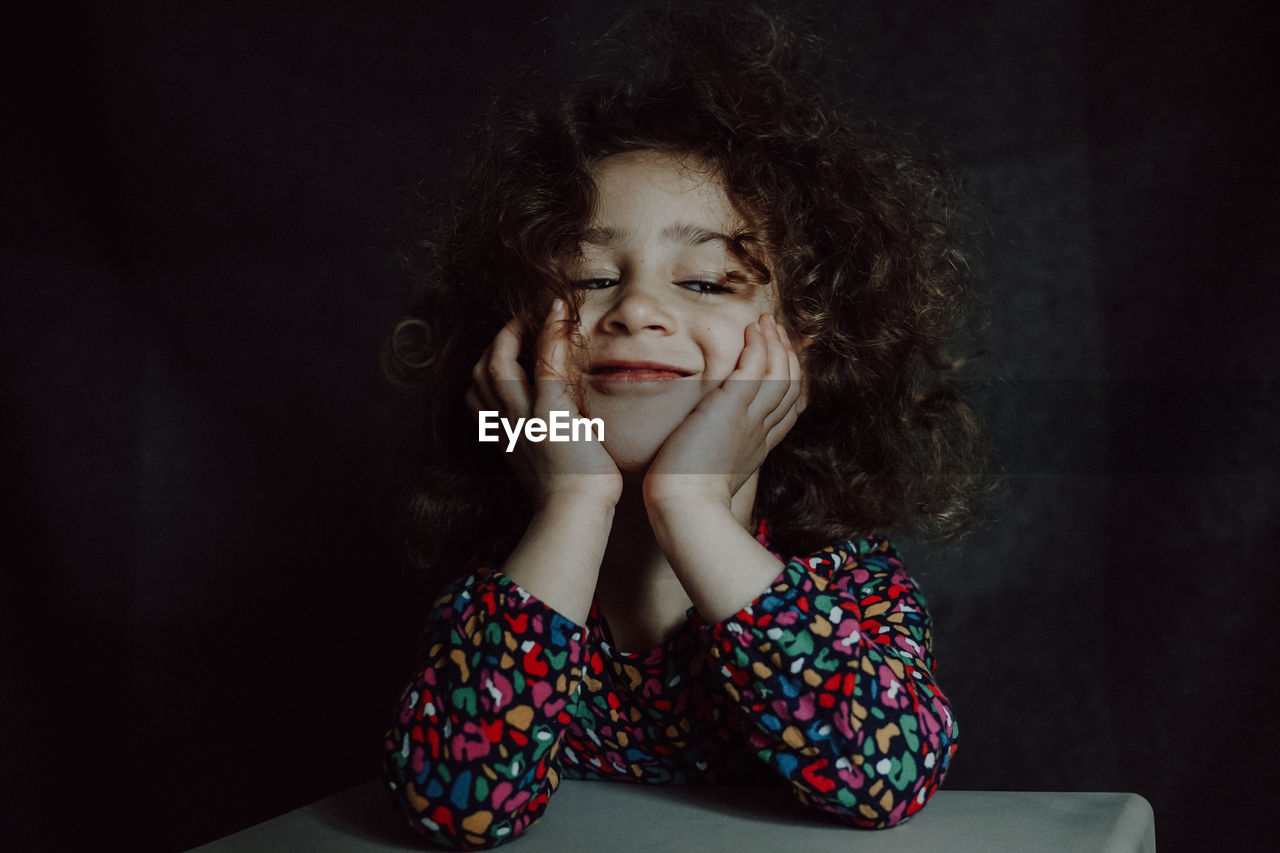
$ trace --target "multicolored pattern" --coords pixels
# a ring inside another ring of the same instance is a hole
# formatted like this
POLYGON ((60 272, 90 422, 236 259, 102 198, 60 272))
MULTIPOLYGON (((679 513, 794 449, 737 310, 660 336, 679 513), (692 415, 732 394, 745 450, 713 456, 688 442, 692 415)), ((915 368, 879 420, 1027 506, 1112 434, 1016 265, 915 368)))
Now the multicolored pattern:
POLYGON ((955 748, 957 728, 946 700, 933 682, 929 618, 922 598, 886 539, 871 537, 790 561, 771 588, 732 618, 709 626, 694 612, 663 646, 643 656, 615 650, 597 610, 582 627, 561 616, 499 573, 475 572, 452 585, 438 601, 428 624, 429 646, 425 667, 406 690, 386 744, 388 785, 415 827, 437 842, 464 849, 487 848, 519 835, 542 814, 561 777, 654 783, 786 782, 800 801, 864 827, 890 827, 919 810, 939 786, 955 748))

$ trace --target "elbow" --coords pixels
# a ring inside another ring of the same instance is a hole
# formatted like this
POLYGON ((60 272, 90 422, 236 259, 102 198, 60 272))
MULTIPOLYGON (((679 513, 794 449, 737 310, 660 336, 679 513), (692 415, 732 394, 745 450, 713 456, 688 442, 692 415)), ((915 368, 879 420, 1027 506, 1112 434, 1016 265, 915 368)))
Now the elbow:
POLYGON ((861 829, 875 830, 892 828, 905 822, 922 809, 936 790, 936 786, 922 786, 918 789, 905 792, 879 789, 874 786, 866 790, 843 789, 835 795, 818 793, 796 786, 793 791, 797 799, 804 805, 830 815, 848 825, 861 829))
POLYGON ((386 751, 385 780, 395 804, 413 830, 433 843, 449 849, 464 850, 491 849, 523 834, 545 810, 547 796, 528 790, 518 790, 508 781, 491 785, 475 765, 465 766, 446 761, 431 761, 389 738, 386 751))
POLYGON ((922 809, 941 785, 954 747, 953 741, 921 754, 909 752, 897 754, 874 753, 868 757, 861 756, 838 758, 833 765, 822 767, 823 761, 804 769, 793 781, 793 792, 801 803, 834 816, 845 823, 862 829, 887 829, 905 822, 922 809))
POLYGON ((387 784, 396 805, 412 830, 434 844, 444 848, 456 850, 479 850, 495 848, 519 833, 502 831, 501 825, 495 825, 492 812, 484 809, 462 812, 450 803, 425 796, 426 791, 420 790, 414 780, 398 780, 388 773, 387 784))
POLYGON ((450 849, 467 849, 466 842, 451 811, 439 803, 426 796, 426 786, 410 766, 409 753, 400 751, 389 739, 385 759, 384 780, 395 806, 413 831, 435 844, 450 849))

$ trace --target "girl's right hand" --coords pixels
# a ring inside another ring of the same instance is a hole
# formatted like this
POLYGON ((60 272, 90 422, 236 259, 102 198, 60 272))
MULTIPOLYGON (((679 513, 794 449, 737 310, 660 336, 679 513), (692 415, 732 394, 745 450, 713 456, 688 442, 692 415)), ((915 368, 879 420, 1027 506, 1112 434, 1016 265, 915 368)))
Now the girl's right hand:
MULTIPOLYGON (((466 394, 466 403, 474 415, 483 410, 496 411, 514 427, 517 419, 536 417, 548 422, 552 411, 567 412, 570 419, 582 416, 572 394, 571 323, 565 303, 556 298, 537 338, 533 383, 517 360, 522 345, 519 321, 514 318, 501 329, 473 368, 472 383, 466 394)), ((508 455, 512 466, 539 511, 562 499, 599 501, 613 508, 622 494, 622 475, 600 441, 531 442, 522 436, 508 455)), ((505 450, 508 440, 504 430, 499 441, 505 450)))

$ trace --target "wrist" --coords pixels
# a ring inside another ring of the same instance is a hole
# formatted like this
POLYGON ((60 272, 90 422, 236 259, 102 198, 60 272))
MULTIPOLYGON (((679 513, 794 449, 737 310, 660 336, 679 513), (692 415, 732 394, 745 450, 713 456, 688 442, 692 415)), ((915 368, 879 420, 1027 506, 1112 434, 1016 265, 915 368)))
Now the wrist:
POLYGON ((523 535, 502 567, 503 574, 550 607, 577 624, 584 624, 588 615, 601 564, 613 523, 614 506, 584 494, 560 493, 554 495, 534 513, 523 535))
POLYGON ((586 521, 597 519, 611 524, 616 508, 617 499, 599 491, 572 489, 551 490, 544 494, 535 511, 534 515, 549 518, 570 518, 586 521))
POLYGON ((714 484, 693 482, 695 478, 689 477, 689 481, 659 489, 651 489, 647 480, 644 491, 645 508, 654 530, 667 529, 676 524, 701 523, 719 516, 733 517, 732 496, 727 488, 717 488, 714 484))
POLYGON ((539 513, 550 508, 561 509, 586 510, 603 509, 613 510, 621 496, 622 488, 621 477, 617 475, 610 476, 601 474, 558 475, 543 486, 535 502, 539 513))

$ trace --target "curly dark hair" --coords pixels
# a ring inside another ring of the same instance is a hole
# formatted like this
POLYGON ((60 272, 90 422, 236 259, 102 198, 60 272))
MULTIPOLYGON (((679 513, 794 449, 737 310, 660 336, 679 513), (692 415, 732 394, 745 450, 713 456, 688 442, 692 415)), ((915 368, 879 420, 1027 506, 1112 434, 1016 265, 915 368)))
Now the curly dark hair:
POLYGON ((474 441, 475 427, 462 402, 472 367, 501 325, 519 315, 531 330, 554 294, 575 306, 579 296, 561 266, 578 245, 595 203, 592 167, 610 155, 644 148, 670 152, 711 166, 747 225, 735 248, 763 276, 777 280, 783 323, 806 344, 802 362, 809 381, 809 407, 762 468, 756 503, 777 548, 804 554, 835 541, 915 521, 914 528, 945 535, 964 529, 976 504, 983 446, 975 419, 951 381, 953 364, 943 349, 962 318, 969 287, 968 263, 956 243, 957 192, 945 172, 873 126, 849 121, 826 94, 816 67, 821 45, 763 11, 649 14, 605 38, 604 70, 563 88, 535 79, 498 96, 475 129, 464 169, 429 232, 418 241, 428 261, 410 316, 396 327, 384 352, 390 376, 425 393, 429 453, 411 512, 409 539, 420 563, 472 555, 499 560, 524 530, 531 509, 502 458, 474 441))

